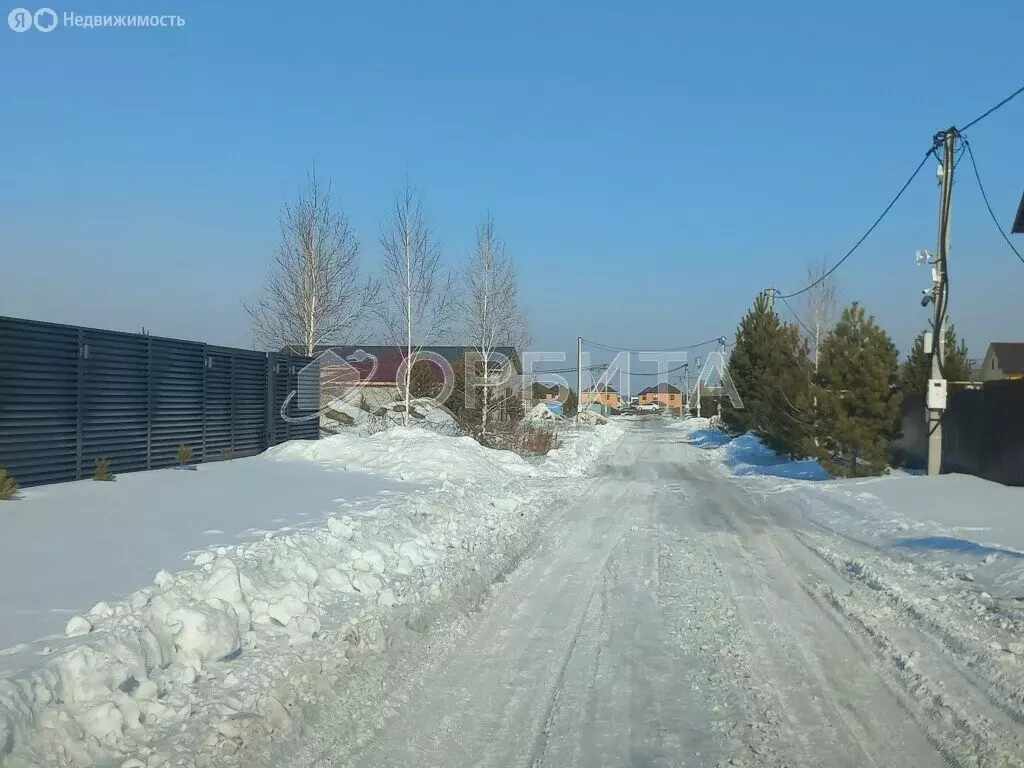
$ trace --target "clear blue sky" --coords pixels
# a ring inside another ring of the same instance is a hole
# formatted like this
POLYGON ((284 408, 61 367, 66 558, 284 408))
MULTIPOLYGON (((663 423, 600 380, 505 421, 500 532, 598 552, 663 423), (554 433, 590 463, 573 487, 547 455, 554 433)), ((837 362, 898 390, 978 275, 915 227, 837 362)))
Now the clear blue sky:
MULTIPOLYGON (((490 209, 517 260, 536 348, 570 350, 580 336, 633 347, 677 346, 732 331, 757 291, 772 284, 789 291, 804 285, 808 259, 841 256, 886 204, 943 126, 965 123, 1024 82, 1020 43, 1024 7, 1019 0, 831 3, 423 2, 365 0, 315 4, 83 0, 63 14, 178 13, 187 21, 181 29, 58 29, 49 33, 0 31, 0 314, 130 330, 145 325, 158 334, 247 346, 251 340, 239 299, 256 294, 277 236, 277 214, 313 164, 332 181, 361 236, 366 264, 377 263, 377 224, 405 170, 425 191, 429 213, 452 263, 464 257, 481 214, 490 209)), ((979 357, 990 340, 1024 340, 1024 270, 992 226, 966 163, 955 192, 950 314, 979 357)), ((930 278, 912 262, 915 247, 935 248, 937 190, 930 165, 875 235, 837 274, 843 298, 861 300, 889 330, 903 353, 927 318, 918 301, 930 278)), ((969 132, 991 198, 1007 227, 1024 190, 1023 96, 969 132)))

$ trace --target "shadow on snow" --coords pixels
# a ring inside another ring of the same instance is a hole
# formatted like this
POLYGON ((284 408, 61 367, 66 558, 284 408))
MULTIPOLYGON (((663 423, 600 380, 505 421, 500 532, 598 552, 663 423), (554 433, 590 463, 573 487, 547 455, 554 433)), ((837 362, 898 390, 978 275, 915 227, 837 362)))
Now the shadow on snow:
POLYGON ((946 551, 983 556, 995 554, 1017 559, 1024 559, 1024 553, 1009 549, 986 546, 968 540, 945 536, 926 536, 900 539, 894 544, 894 548, 907 549, 917 551, 946 551))

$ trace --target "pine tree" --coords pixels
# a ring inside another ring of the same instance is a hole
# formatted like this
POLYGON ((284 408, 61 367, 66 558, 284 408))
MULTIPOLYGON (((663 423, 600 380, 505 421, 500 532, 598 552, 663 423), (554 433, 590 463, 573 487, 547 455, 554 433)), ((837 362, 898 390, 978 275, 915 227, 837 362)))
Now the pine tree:
POLYGON ((820 419, 818 430, 820 448, 819 457, 827 470, 839 476, 859 476, 883 474, 888 470, 887 445, 898 433, 900 425, 900 401, 896 388, 898 373, 898 354, 890 336, 855 302, 844 310, 835 328, 824 341, 819 363, 819 387, 820 419))
MULTIPOLYGON (((899 377, 900 388, 905 395, 914 395, 925 396, 931 372, 931 357, 924 352, 924 332, 916 337, 914 345, 906 359, 900 366, 899 377)), ((973 373, 965 340, 958 343, 954 325, 949 325, 946 332, 945 357, 943 365, 944 378, 950 381, 970 381, 973 373)))
POLYGON ((481 415, 479 395, 472 400, 472 408, 467 404, 466 387, 466 371, 468 362, 465 353, 456 362, 453 366, 453 389, 444 404, 454 415, 459 426, 462 430, 470 434, 476 434, 479 430, 481 415))
POLYGON ((410 393, 411 399, 436 397, 440 393, 442 386, 441 377, 435 366, 437 364, 425 359, 420 359, 413 364, 409 379, 410 393))
POLYGON ((731 403, 723 402, 722 415, 725 427, 736 434, 752 431, 764 441, 765 445, 778 453, 798 457, 807 455, 812 425, 810 402, 810 385, 811 377, 807 346, 795 326, 783 324, 762 294, 741 321, 729 363, 729 372, 744 407, 736 409, 731 403))
POLYGON ((562 413, 565 418, 572 418, 577 415, 579 403, 578 396, 575 390, 569 388, 567 392, 565 401, 563 405, 562 413))

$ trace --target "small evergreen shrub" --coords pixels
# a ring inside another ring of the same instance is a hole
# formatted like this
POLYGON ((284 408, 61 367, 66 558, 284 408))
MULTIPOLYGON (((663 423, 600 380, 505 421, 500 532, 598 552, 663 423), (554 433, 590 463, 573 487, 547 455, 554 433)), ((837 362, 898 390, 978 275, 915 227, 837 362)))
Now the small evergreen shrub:
POLYGON ((4 468, 0 467, 0 500, 11 500, 16 498, 19 490, 19 486, 4 468))
POLYGON ((184 467, 188 463, 192 456, 192 449, 182 444, 180 444, 177 450, 177 458, 180 467, 184 467))
POLYGON ((110 468, 109 459, 103 457, 95 458, 94 465, 94 480, 99 481, 112 481, 115 477, 110 468))

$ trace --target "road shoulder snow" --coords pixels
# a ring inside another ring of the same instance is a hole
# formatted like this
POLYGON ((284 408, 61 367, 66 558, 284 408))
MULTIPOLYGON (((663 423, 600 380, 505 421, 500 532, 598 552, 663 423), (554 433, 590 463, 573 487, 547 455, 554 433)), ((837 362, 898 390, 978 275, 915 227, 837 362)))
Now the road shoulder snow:
MULTIPOLYGON (((69 631, 86 633, 39 669, 0 683, 0 761, 5 766, 40 765, 79 766, 114 760, 135 760, 147 768, 165 765, 223 766, 256 757, 328 698, 345 695, 332 686, 363 657, 379 654, 402 633, 428 625, 449 606, 478 596, 519 554, 545 518, 581 487, 566 477, 582 477, 622 433, 612 425, 565 432, 560 447, 537 465, 454 438, 389 429, 388 436, 330 438, 317 444, 293 443, 270 454, 268 467, 315 464, 336 472, 356 468, 426 484, 420 489, 339 506, 326 522, 237 546, 200 552, 188 570, 159 572, 155 583, 120 601, 101 603, 69 631)), ((273 500, 287 505, 290 489, 280 486, 273 500)))

